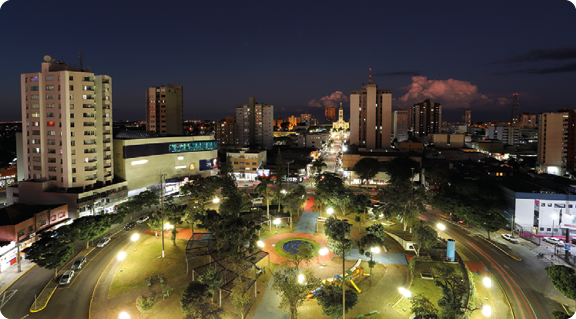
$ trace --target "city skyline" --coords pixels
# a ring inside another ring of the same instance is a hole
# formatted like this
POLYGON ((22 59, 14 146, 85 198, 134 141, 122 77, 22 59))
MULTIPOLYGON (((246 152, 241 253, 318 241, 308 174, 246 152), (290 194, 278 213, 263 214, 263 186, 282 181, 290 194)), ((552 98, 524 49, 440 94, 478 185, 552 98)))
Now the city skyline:
POLYGON ((393 91, 392 110, 409 107, 428 98, 443 105, 443 119, 450 122, 460 121, 462 110, 469 107, 472 111, 472 121, 509 120, 513 93, 519 93, 520 113, 553 112, 562 108, 576 108, 570 93, 572 76, 576 70, 576 48, 570 36, 576 28, 572 23, 576 10, 567 0, 547 2, 489 1, 474 5, 451 1, 440 3, 373 3, 370 12, 382 12, 376 16, 367 16, 364 7, 356 7, 347 2, 332 3, 328 6, 312 4, 305 8, 266 3, 242 4, 231 2, 218 6, 182 3, 166 16, 147 9, 154 3, 145 0, 138 8, 122 2, 95 7, 70 1, 59 1, 49 4, 37 1, 8 1, 0 8, 0 39, 5 45, 0 54, 5 65, 0 73, 0 121, 21 121, 19 75, 34 72, 45 54, 79 67, 78 52, 83 51, 83 67, 91 66, 92 72, 109 75, 115 80, 114 101, 114 118, 118 120, 144 120, 147 113, 143 91, 150 87, 170 84, 185 86, 184 119, 203 119, 218 120, 234 114, 236 106, 243 104, 249 96, 256 96, 259 102, 275 106, 275 118, 308 112, 323 120, 324 106, 338 107, 341 101, 348 119, 350 92, 368 81, 369 67, 375 83, 382 89, 393 91), (86 41, 86 14, 107 17, 90 34, 99 40, 86 41), (44 16, 65 16, 41 27, 54 32, 38 32, 38 24, 30 21, 47 21, 44 16), (66 30, 64 38, 55 38, 56 30, 66 30), (154 25, 146 23, 153 18, 154 25))

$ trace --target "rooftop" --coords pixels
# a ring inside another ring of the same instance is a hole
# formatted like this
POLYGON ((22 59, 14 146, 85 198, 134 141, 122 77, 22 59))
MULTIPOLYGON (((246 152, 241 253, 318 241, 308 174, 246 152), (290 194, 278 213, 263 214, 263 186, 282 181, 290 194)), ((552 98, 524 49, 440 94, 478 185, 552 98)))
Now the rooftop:
POLYGON ((8 206, 4 208, 0 209, 0 226, 16 225, 32 217, 37 213, 50 209, 56 208, 66 204, 48 205, 29 205, 25 204, 15 203, 15 204, 8 206))

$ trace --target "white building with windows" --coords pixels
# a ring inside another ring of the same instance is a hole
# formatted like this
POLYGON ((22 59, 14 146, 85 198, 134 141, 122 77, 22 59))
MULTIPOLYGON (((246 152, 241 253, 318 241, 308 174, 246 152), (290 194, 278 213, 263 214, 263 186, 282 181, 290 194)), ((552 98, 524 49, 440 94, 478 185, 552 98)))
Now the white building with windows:
POLYGON ((244 104, 236 107, 236 132, 237 146, 269 149, 273 148, 274 138, 273 124, 274 120, 274 107, 271 105, 256 103, 256 99, 250 96, 248 104, 244 104))

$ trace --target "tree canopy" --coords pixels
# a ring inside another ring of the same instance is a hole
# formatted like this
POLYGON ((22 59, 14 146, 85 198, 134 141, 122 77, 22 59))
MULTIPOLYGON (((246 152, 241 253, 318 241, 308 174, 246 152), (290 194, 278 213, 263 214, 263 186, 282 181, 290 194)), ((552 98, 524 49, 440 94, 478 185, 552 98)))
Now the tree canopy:
POLYGON ((384 212, 388 217, 395 216, 400 216, 404 225, 404 232, 406 230, 408 223, 414 220, 417 216, 425 211, 425 189, 421 186, 414 187, 410 181, 404 180, 398 180, 389 184, 383 189, 379 190, 378 197, 381 201, 386 203, 386 207, 384 212))
POLYGON ((383 162, 384 167, 386 168, 387 172, 390 177, 390 182, 403 181, 411 181, 413 177, 412 168, 414 169, 414 174, 417 174, 420 168, 420 164, 416 161, 406 156, 395 157, 393 160, 387 162, 383 162))
MULTIPOLYGON (((338 318, 342 317, 343 313, 342 305, 343 293, 341 288, 333 284, 334 285, 325 286, 317 295, 318 304, 322 307, 323 314, 330 317, 334 318, 338 318)), ((347 314, 358 302, 358 296, 355 291, 350 289, 345 291, 345 313, 347 314)))
POLYGON ((353 171, 358 175, 361 180, 361 184, 364 184, 364 181, 372 179, 380 170, 382 166, 381 162, 374 158, 367 157, 359 160, 353 167, 353 171))
POLYGON ((280 297, 279 308, 286 309, 290 312, 290 319, 296 319, 298 315, 298 307, 302 306, 308 292, 314 289, 321 284, 321 280, 314 276, 313 270, 311 268, 305 269, 302 274, 304 277, 305 282, 301 283, 298 282, 299 272, 298 268, 290 267, 283 267, 275 272, 272 287, 280 297))
POLYGON ((435 275, 434 284, 442 290, 442 296, 438 301, 438 305, 441 309, 440 314, 440 318, 454 319, 459 318, 464 313, 462 303, 463 298, 466 296, 468 289, 467 285, 465 284, 461 275, 457 274, 453 266, 446 263, 438 263, 433 268, 435 275))
POLYGON ((213 295, 208 285, 199 281, 193 281, 183 290, 180 302, 181 309, 185 316, 185 319, 220 319, 224 313, 224 309, 212 304, 210 301, 213 295))
POLYGON ((438 310, 430 300, 422 294, 417 294, 412 297, 410 301, 411 305, 411 312, 416 316, 415 319, 430 319, 438 317, 438 310))
POLYGON ((573 300, 576 299, 576 274, 574 269, 561 265, 551 265, 553 266, 546 267, 545 270, 555 288, 563 294, 568 298, 573 300))

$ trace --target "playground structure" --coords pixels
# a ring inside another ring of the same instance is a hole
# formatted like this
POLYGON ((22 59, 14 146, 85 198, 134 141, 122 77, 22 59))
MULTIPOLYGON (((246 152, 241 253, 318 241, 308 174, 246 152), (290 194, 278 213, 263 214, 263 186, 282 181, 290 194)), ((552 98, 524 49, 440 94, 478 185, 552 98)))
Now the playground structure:
MULTIPOLYGON (((369 274, 365 274, 362 266, 356 266, 351 269, 346 271, 345 282, 349 287, 353 287, 359 294, 361 291, 353 280, 355 280, 358 282, 362 282, 365 278, 370 276, 369 274)), ((328 284, 332 283, 337 286, 341 286, 343 277, 337 274, 331 278, 327 280, 323 280, 323 284, 328 284)), ((316 297, 316 295, 325 287, 323 285, 309 292, 306 297, 306 300, 310 300, 316 297)))

